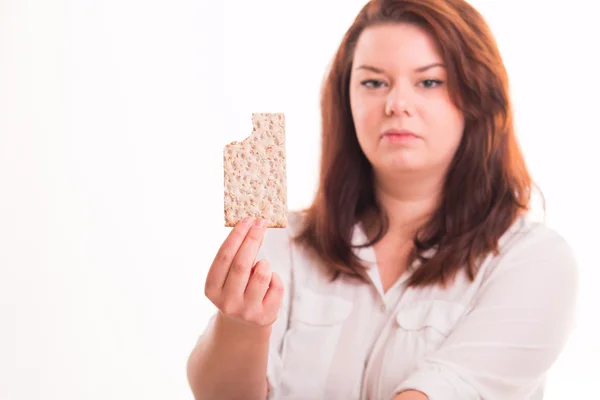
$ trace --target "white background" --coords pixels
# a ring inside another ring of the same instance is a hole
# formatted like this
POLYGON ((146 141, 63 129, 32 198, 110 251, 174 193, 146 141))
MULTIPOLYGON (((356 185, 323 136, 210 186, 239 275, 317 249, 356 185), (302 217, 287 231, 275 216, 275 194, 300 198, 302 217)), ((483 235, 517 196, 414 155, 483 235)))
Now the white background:
MULTIPOLYGON (((319 90, 329 59, 364 0, 272 1, 94 0, 0 0, 0 399, 12 400, 191 399, 185 371, 187 357, 214 308, 203 296, 204 278, 213 256, 229 229, 223 228, 222 145, 250 134, 252 112, 286 112, 287 125, 289 205, 293 210, 308 205, 315 191, 319 140, 319 90)), ((559 1, 471 1, 485 15, 495 34, 510 74, 518 131, 531 171, 547 197, 548 222, 570 241, 581 262, 580 325, 550 376, 546 400, 586 398, 596 392, 600 330, 596 304, 600 303, 598 245, 599 100, 598 24, 591 9, 595 2, 571 0, 566 8, 559 1)))

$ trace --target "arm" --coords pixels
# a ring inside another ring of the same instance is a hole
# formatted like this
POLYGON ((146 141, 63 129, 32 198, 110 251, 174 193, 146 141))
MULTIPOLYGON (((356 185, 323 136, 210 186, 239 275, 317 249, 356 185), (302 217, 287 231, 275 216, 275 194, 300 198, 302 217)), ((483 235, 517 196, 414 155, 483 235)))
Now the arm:
POLYGON ((394 400, 418 399, 416 391, 420 391, 430 400, 521 400, 531 395, 543 382, 546 373, 557 359, 573 329, 578 284, 577 263, 569 245, 557 234, 544 226, 531 231, 503 255, 497 266, 484 283, 472 309, 439 349, 421 362, 409 377, 396 388, 394 400))
POLYGON ((225 317, 219 313, 214 320, 214 324, 199 341, 189 357, 188 364, 188 378, 195 400, 230 399, 258 399, 263 400, 267 398, 267 387, 266 372, 269 347, 270 327, 242 330, 233 324, 225 317))
POLYGON ((409 391, 404 391, 395 396, 393 400, 429 400, 429 399, 426 395, 421 392, 413 390, 407 390, 409 391))
POLYGON ((251 224, 249 220, 245 220, 235 226, 219 250, 208 272, 205 285, 205 294, 219 310, 189 356, 187 370, 189 384, 196 400, 265 400, 268 394, 267 370, 269 357, 269 350, 273 325, 277 319, 284 292, 284 286, 278 275, 272 271, 269 262, 262 259, 255 262, 266 228, 264 223, 251 224))

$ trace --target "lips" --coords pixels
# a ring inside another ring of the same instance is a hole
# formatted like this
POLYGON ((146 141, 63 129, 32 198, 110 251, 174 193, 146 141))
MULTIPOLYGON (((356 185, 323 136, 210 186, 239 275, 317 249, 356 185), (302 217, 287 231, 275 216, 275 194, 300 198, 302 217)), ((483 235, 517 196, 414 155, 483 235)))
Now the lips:
POLYGON ((404 129, 391 129, 386 131, 382 134, 382 138, 392 139, 399 140, 414 139, 419 138, 419 136, 411 131, 404 129))

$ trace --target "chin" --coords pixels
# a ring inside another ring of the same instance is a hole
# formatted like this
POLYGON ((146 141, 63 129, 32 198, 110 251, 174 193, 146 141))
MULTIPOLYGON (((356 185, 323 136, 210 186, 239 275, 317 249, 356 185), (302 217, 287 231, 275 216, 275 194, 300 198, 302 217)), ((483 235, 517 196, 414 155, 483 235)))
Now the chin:
POLYGON ((401 164, 395 163, 390 165, 379 165, 375 167, 375 170, 382 175, 393 176, 397 175, 398 176, 410 174, 417 174, 426 170, 423 165, 408 164, 401 164))
POLYGON ((420 160, 415 160, 414 157, 396 157, 389 159, 383 161, 380 165, 381 169, 386 171, 389 173, 408 173, 413 172, 415 173, 424 170, 427 166, 420 160))

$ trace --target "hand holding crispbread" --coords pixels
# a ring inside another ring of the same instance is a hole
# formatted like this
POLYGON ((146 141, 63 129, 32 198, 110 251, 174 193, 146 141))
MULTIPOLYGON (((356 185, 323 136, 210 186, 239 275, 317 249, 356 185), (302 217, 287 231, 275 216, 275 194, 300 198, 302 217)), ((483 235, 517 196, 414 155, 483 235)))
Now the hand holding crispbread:
POLYGON ((266 219, 267 228, 282 228, 287 226, 287 193, 285 139, 285 119, 283 113, 252 113, 253 130, 251 135, 241 142, 232 142, 224 147, 224 206, 225 226, 232 227, 245 217, 260 218, 266 219))
POLYGON ((266 228, 266 221, 260 219, 244 218, 233 229, 223 243, 215 257, 207 276, 205 286, 205 294, 220 311, 220 316, 226 321, 227 325, 239 331, 239 328, 268 328, 275 322, 282 301, 284 288, 281 280, 277 274, 271 271, 271 267, 268 261, 262 259, 255 262, 258 251, 261 245, 266 228))

